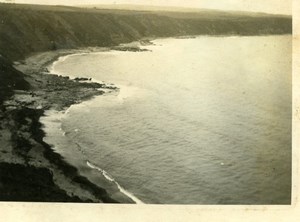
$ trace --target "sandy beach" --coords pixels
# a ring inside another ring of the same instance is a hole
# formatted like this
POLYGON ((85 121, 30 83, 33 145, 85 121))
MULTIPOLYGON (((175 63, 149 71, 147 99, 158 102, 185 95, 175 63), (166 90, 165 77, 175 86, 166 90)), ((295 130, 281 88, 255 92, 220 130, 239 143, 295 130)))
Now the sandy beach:
POLYGON ((79 175, 76 168, 70 165, 58 154, 53 151, 51 147, 42 140, 45 134, 41 128, 42 124, 38 120, 43 116, 46 110, 52 110, 61 111, 72 105, 102 94, 101 88, 105 88, 105 84, 83 82, 70 80, 68 77, 64 77, 48 73, 47 67, 61 56, 76 53, 90 52, 92 50, 89 49, 85 50, 65 50, 41 53, 30 57, 23 61, 15 63, 14 67, 25 74, 25 79, 30 85, 30 90, 15 90, 15 94, 8 100, 1 104, 1 125, 0 129, 1 133, 1 141, 0 172, 2 184, 0 188, 1 192, 1 200, 14 201, 48 201, 63 202, 67 201, 76 202, 105 202, 114 203, 118 202, 110 198, 105 190, 92 183, 87 179, 79 175))
MULTIPOLYGON (((0 149, 1 154, 0 159, 0 172, 2 184, 0 187, 0 199, 6 201, 26 201, 69 202, 93 202, 115 203, 119 202, 111 198, 103 188, 99 187, 91 182, 86 178, 80 175, 75 167, 66 162, 63 157, 59 154, 48 144, 43 141, 45 134, 40 118, 50 111, 63 112, 68 109, 71 105, 80 103, 96 96, 104 94, 106 90, 116 90, 117 88, 101 83, 94 82, 87 76, 83 76, 74 80, 69 77, 50 73, 51 66, 62 57, 69 55, 100 52, 111 50, 128 51, 140 51, 140 45, 151 44, 149 40, 144 40, 114 47, 89 47, 78 49, 71 49, 51 51, 33 54, 22 60, 13 63, 14 68, 24 74, 24 80, 29 84, 29 89, 19 90, 14 90, 12 96, 1 104, 0 114, 1 122, 0 128, 1 134, 0 141, 2 145, 0 149)), ((123 203, 134 203, 130 198, 121 197, 123 203)))

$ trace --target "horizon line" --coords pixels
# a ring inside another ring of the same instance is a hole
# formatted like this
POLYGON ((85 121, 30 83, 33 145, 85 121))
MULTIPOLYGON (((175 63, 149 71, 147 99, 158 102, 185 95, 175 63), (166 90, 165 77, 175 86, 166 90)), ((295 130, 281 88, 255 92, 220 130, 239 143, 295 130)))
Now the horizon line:
POLYGON ((292 17, 293 13, 289 14, 280 13, 272 13, 263 11, 235 10, 226 9, 226 10, 214 8, 202 8, 198 7, 178 6, 171 5, 169 6, 156 5, 138 4, 121 4, 117 3, 111 4, 106 3, 98 4, 86 3, 88 4, 56 4, 34 3, 22 3, 8 2, 2 1, 0 0, 0 4, 21 5, 33 5, 54 6, 58 6, 73 7, 77 8, 86 6, 87 7, 95 7, 101 9, 101 7, 103 7, 102 9, 126 10, 139 11, 143 9, 140 8, 145 7, 143 10, 147 11, 159 11, 180 12, 192 12, 209 11, 230 12, 236 12, 257 14, 274 15, 288 16, 292 17), (118 6, 121 7, 126 7, 133 6, 142 7, 137 9, 131 8, 132 9, 126 8, 113 8, 118 6), (181 11, 176 11, 176 9, 184 9, 181 11), (149 9, 152 8, 153 10, 149 9), (154 9, 157 8, 156 10, 154 9))

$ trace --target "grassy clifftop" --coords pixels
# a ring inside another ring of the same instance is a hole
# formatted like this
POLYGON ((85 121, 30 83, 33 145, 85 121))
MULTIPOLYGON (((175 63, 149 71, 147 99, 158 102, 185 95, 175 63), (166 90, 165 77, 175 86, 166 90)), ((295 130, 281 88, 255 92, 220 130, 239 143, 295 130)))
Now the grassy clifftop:
POLYGON ((202 34, 221 35, 237 34, 242 35, 280 34, 291 33, 292 25, 291 18, 282 16, 274 16, 262 14, 250 14, 215 12, 210 11, 194 12, 170 12, 156 11, 157 12, 140 11, 88 9, 57 6, 8 5, 6 4, 0 4, 0 54, 4 55, 11 60, 17 60, 23 58, 31 53, 36 52, 52 50, 60 48, 72 48, 90 46, 108 46, 115 45, 122 42, 128 42, 146 37, 163 37, 185 35, 198 35, 202 34))

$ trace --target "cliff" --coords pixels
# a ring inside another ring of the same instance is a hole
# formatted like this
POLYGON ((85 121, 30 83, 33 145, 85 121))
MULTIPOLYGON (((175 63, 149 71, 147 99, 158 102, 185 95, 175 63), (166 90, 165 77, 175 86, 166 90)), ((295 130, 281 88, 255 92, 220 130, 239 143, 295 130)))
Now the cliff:
POLYGON ((71 48, 91 46, 109 46, 140 39, 147 37, 165 37, 185 35, 255 35, 292 33, 292 23, 290 17, 263 14, 210 11, 190 12, 138 11, 115 10, 90 9, 56 6, 18 5, 0 4, 0 54, 4 55, 8 58, 14 60, 22 59, 31 53, 58 49, 63 48, 71 48))
POLYGON ((18 71, 14 68, 12 66, 11 62, 7 60, 7 59, 0 55, 0 105, 2 104, 4 100, 13 94, 13 90, 25 90, 29 89, 29 84, 28 82, 24 80, 24 74, 19 71, 18 71))

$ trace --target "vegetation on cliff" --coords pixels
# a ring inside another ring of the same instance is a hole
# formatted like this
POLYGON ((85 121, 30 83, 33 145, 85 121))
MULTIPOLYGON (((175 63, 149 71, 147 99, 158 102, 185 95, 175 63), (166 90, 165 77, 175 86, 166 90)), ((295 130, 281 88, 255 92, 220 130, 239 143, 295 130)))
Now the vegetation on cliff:
POLYGON ((8 58, 13 60, 22 59, 31 53, 58 49, 63 48, 71 48, 91 46, 110 46, 133 41, 143 38, 148 38, 193 35, 255 35, 292 33, 292 24, 291 17, 262 14, 212 11, 188 12, 140 11, 114 10, 89 9, 60 6, 55 6, 10 5, 0 4, 0 54, 4 55, 8 58))

